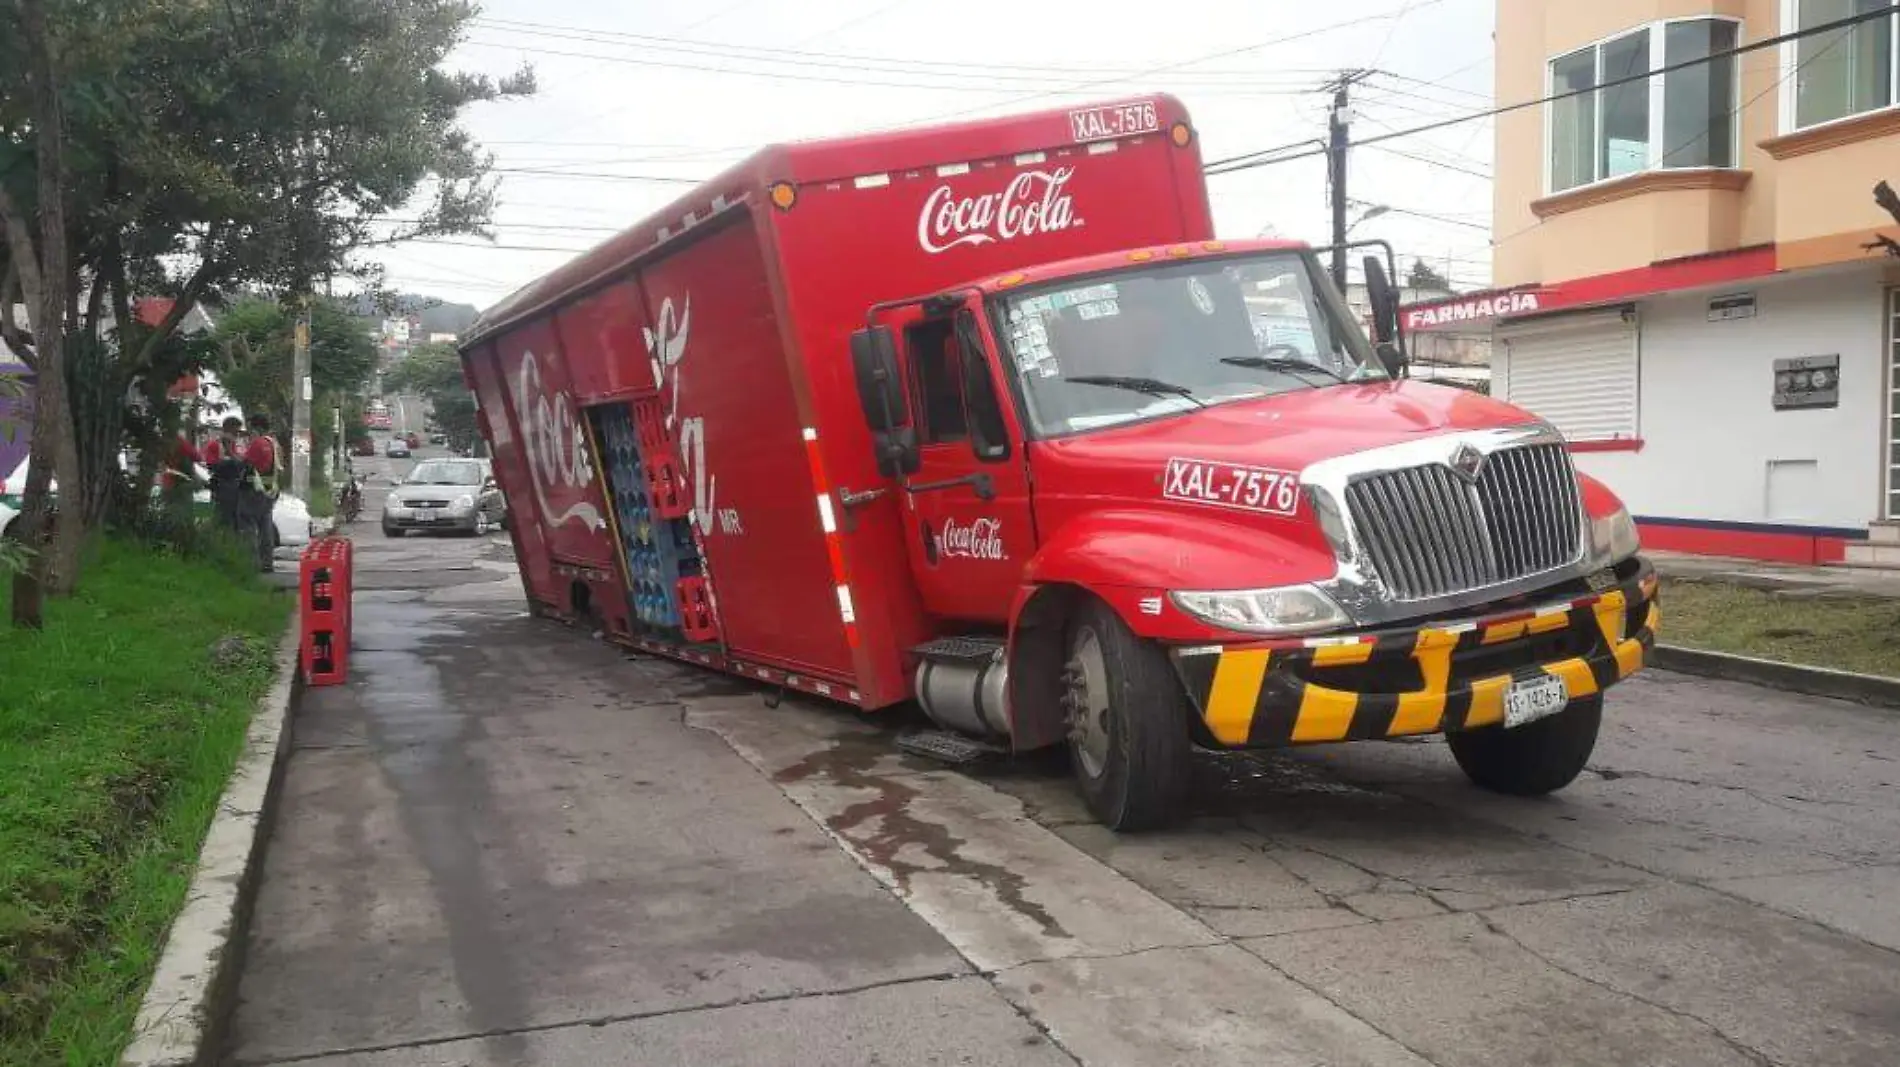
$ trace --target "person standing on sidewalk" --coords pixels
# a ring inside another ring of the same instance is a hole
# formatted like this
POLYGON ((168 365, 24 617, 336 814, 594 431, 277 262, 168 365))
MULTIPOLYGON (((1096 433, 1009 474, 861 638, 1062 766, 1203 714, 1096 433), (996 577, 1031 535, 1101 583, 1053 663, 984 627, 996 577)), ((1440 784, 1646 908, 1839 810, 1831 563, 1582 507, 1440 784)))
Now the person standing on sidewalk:
POLYGON ((244 525, 244 496, 251 472, 244 460, 243 421, 233 415, 222 420, 220 435, 205 445, 201 458, 209 473, 209 487, 217 523, 222 527, 242 536, 247 532, 244 525))
POLYGON ((258 546, 260 570, 267 572, 273 569, 274 530, 273 515, 278 493, 278 476, 279 468, 277 444, 270 430, 270 421, 264 414, 253 415, 249 423, 250 436, 243 455, 253 474, 252 486, 248 495, 250 520, 253 524, 258 546))

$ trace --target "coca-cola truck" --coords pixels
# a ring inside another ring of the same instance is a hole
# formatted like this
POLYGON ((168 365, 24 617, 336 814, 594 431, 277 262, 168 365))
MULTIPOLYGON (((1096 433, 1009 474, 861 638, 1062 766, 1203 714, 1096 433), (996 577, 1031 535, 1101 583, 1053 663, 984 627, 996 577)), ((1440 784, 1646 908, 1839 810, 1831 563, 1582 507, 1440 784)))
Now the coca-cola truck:
POLYGON ((1626 510, 1606 488, 1574 472, 1561 437, 1537 417, 1479 394, 1406 380, 1387 272, 1368 259, 1377 336, 1365 337, 1310 249, 1290 243, 1215 241, 1194 128, 1177 100, 1160 96, 1080 109, 767 148, 485 313, 461 351, 503 488, 527 596, 538 612, 584 620, 626 645, 874 711, 914 700, 943 731, 924 739, 950 756, 983 745, 1016 752, 1066 744, 1082 794, 1107 826, 1158 826, 1180 810, 1195 748, 1235 749, 1445 733, 1457 762, 1479 786, 1525 795, 1561 788, 1584 767, 1598 728, 1603 690, 1640 668, 1655 633, 1655 583, 1626 510))

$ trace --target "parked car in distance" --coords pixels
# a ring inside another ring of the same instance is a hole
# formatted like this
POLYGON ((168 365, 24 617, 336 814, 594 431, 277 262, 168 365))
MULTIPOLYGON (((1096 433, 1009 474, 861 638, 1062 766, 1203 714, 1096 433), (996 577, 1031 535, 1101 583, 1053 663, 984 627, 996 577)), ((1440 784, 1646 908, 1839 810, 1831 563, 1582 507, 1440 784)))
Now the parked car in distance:
POLYGON ((373 457, 376 452, 374 439, 367 437, 362 437, 353 442, 351 446, 351 453, 356 456, 363 457, 373 457))
POLYGON ((410 446, 404 439, 398 436, 392 436, 387 443, 384 454, 386 458, 409 458, 411 454, 410 446))
POLYGON ((428 441, 432 444, 440 445, 446 444, 447 438, 446 434, 440 431, 433 431, 428 436, 428 441))
POLYGON ((422 447, 422 441, 418 434, 414 432, 410 432, 404 436, 405 442, 410 449, 418 449, 422 447))
POLYGON ((430 459, 417 464, 386 496, 381 525, 385 536, 398 537, 410 530, 437 530, 480 536, 506 523, 506 504, 486 461, 463 459, 430 459))

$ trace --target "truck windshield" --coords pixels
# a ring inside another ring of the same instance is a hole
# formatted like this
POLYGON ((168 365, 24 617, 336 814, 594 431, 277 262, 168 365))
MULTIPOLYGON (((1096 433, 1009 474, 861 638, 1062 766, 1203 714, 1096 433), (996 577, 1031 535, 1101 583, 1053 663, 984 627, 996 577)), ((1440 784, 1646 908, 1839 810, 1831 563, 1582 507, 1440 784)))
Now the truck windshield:
POLYGON ((1349 320, 1308 256, 1292 251, 1143 267, 1009 295, 1001 304, 1001 335, 1027 407, 1026 417, 1039 436, 1063 435, 1245 399, 1387 377, 1363 335, 1349 320))

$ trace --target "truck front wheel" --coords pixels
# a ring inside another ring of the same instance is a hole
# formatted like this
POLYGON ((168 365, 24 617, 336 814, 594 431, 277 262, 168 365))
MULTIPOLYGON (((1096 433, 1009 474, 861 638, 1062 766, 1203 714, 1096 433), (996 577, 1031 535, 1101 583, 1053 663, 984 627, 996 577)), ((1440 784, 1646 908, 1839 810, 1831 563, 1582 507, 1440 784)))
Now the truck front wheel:
POLYGON ((1080 790, 1093 815, 1105 826, 1122 832, 1162 827, 1179 817, 1191 768, 1192 749, 1187 730, 1189 703, 1162 650, 1136 636, 1111 609, 1097 600, 1081 605, 1069 624, 1063 688, 1072 762, 1080 790))
POLYGON ((1556 715, 1511 730, 1498 726, 1447 734, 1447 742, 1459 766, 1473 783, 1489 791, 1518 796, 1539 796, 1565 787, 1583 771, 1593 751, 1602 718, 1601 695, 1576 701, 1556 715))

